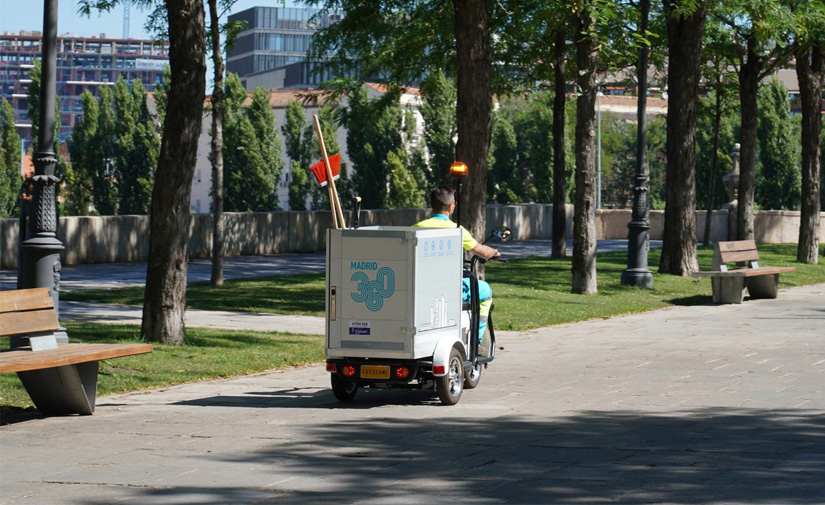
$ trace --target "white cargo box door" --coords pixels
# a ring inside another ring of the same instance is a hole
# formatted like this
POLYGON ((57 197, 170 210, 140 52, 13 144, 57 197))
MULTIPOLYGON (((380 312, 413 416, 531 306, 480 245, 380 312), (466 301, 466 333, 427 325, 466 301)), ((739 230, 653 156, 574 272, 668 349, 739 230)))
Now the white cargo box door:
POLYGON ((338 279, 336 321, 330 321, 327 356, 406 358, 412 357, 412 340, 413 334, 412 305, 409 293, 412 276, 415 234, 404 227, 392 230, 362 228, 358 230, 331 230, 330 237, 333 243, 340 236, 340 247, 330 247, 329 279, 338 279))

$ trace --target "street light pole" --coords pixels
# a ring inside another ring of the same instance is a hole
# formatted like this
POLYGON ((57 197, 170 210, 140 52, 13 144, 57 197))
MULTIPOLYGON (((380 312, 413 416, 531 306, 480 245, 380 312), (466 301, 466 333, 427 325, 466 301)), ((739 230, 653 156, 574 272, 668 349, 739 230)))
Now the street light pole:
MULTIPOLYGON (((639 61, 638 71, 637 152, 637 161, 635 175, 632 221, 629 223, 627 267, 621 274, 621 284, 642 287, 651 289, 653 285, 652 273, 648 270, 649 222, 649 205, 648 201, 649 191, 649 175, 646 154, 646 110, 647 86, 648 45, 642 44, 639 61)), ((641 0, 640 4, 641 12, 641 36, 646 38, 650 4, 650 0, 641 0)))
MULTIPOLYGON (((38 143, 38 149, 34 156, 35 174, 32 178, 33 190, 31 213, 25 218, 26 230, 21 230, 20 258, 21 262, 18 271, 18 288, 27 288, 48 287, 54 303, 55 311, 58 311, 60 270, 60 253, 65 247, 57 238, 56 190, 60 180, 54 175, 57 162, 54 137, 55 121, 56 58, 57 34, 58 0, 45 0, 41 65, 41 80, 38 143)), ((58 337, 59 341, 68 339, 58 337)))
POLYGON ((601 98, 603 94, 601 91, 597 91, 597 118, 598 116, 597 125, 597 197, 596 208, 601 209, 602 202, 601 193, 601 162, 602 158, 601 153, 601 98))

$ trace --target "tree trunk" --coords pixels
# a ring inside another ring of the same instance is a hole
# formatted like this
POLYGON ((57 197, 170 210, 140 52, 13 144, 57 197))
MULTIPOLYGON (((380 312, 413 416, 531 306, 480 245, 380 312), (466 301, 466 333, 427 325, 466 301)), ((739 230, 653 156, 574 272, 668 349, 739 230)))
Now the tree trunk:
POLYGON ((740 103, 741 117, 740 142, 741 147, 739 187, 737 215, 737 231, 736 240, 754 240, 754 203, 755 181, 756 138, 758 122, 758 114, 757 97, 761 71, 765 60, 757 54, 756 38, 752 33, 747 40, 747 60, 741 64, 739 74, 740 103))
POLYGON ((821 45, 817 44, 808 50, 798 49, 796 55, 796 71, 799 83, 802 107, 802 179, 801 202, 801 219, 798 243, 797 260, 803 263, 818 264, 818 257, 820 226, 820 175, 821 151, 820 138, 822 125, 821 112, 823 75, 825 70, 821 45))
POLYGON ((553 114, 553 143, 554 147, 553 160, 553 205, 552 228, 552 258, 565 258, 567 253, 566 242, 566 179, 565 146, 565 98, 566 84, 565 71, 566 31, 563 27, 556 30, 555 47, 555 57, 554 72, 555 82, 553 114))
POLYGON ((597 243, 595 225, 596 195, 595 181, 596 177, 595 156, 596 149, 595 134, 596 125, 595 116, 595 105, 597 90, 595 84, 596 67, 599 56, 598 41, 593 33, 595 21, 587 4, 574 17, 575 29, 577 72, 576 82, 579 94, 577 101, 577 120, 575 138, 576 164, 575 187, 574 243, 572 261, 572 292, 580 294, 597 294, 596 263, 596 249, 597 243))
POLYGON ((487 160, 490 143, 492 123, 492 61, 489 37, 487 5, 484 0, 453 0, 455 15, 455 33, 458 64, 457 77, 457 100, 456 115, 458 139, 456 146, 456 159, 468 164, 470 174, 462 188, 462 223, 478 240, 483 240, 485 231, 487 160))
POLYGON ((716 88, 714 120, 714 127, 711 160, 711 167, 708 188, 708 195, 706 209, 706 217, 703 244, 706 246, 710 245, 710 239, 712 231, 713 202, 714 198, 718 156, 718 148, 721 124, 722 108, 722 78, 720 74, 716 88))
POLYGON ((214 69, 214 84, 211 102, 212 108, 212 138, 211 143, 212 161, 213 231, 211 285, 216 286, 222 286, 224 282, 223 275, 224 243, 223 198, 223 135, 222 128, 224 108, 224 97, 223 82, 224 64, 221 51, 219 17, 217 0, 209 0, 210 20, 210 30, 212 46, 212 57, 214 69))
POLYGON ((190 196, 202 119, 205 84, 205 35, 203 2, 196 0, 166 0, 170 41, 169 57, 172 76, 162 142, 152 200, 150 223, 149 252, 141 333, 146 340, 165 343, 183 343, 185 335, 184 313, 188 264, 188 242, 190 230, 190 196))
POLYGON ((696 197, 695 182, 696 160, 695 145, 696 113, 702 44, 707 5, 705 0, 699 2, 695 11, 688 15, 676 10, 683 7, 680 0, 665 0, 664 4, 667 20, 668 42, 668 93, 667 136, 666 203, 663 244, 659 272, 685 276, 698 269, 696 250, 696 197))

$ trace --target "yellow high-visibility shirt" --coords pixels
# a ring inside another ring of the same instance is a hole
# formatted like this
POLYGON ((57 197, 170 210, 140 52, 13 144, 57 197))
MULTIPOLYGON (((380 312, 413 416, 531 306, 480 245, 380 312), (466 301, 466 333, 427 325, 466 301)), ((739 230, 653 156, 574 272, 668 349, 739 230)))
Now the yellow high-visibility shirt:
MULTIPOLYGON (((435 228, 453 228, 457 227, 457 224, 449 219, 446 215, 440 214, 434 214, 434 215, 413 225, 414 227, 435 228)), ((462 226, 463 247, 465 251, 471 251, 478 243, 470 233, 469 231, 462 226)))

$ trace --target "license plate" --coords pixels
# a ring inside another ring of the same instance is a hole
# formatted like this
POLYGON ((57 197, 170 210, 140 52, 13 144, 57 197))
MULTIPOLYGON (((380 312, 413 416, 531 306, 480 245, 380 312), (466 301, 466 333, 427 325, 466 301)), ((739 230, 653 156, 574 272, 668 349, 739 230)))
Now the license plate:
POLYGON ((361 378, 384 379, 389 379, 390 375, 390 366, 375 366, 365 365, 361 367, 361 378))

